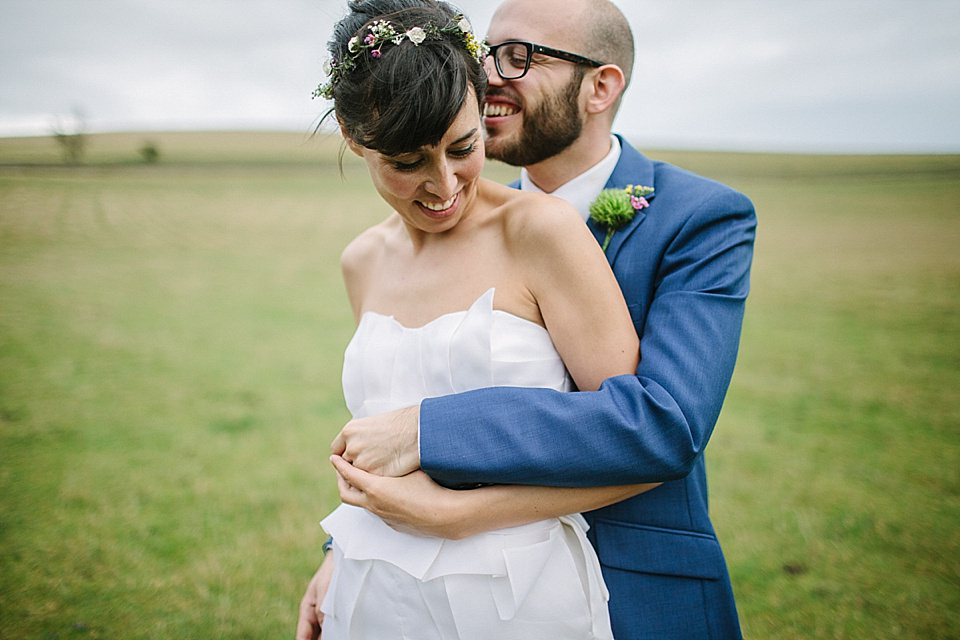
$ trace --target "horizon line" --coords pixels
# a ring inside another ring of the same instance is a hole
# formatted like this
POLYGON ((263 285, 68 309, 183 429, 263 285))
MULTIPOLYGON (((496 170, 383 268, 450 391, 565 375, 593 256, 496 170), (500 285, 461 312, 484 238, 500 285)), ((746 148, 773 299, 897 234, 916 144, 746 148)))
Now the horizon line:
MULTIPOLYGON (((960 155, 960 144, 935 147, 919 144, 885 144, 879 143, 855 145, 851 144, 831 145, 827 143, 810 143, 802 144, 783 142, 772 142, 768 144, 712 140, 705 140, 699 143, 675 137, 648 138, 641 144, 642 135, 616 132, 640 149, 686 152, 803 155, 960 155)), ((143 127, 139 126, 110 128, 99 128, 78 132, 87 135, 95 136, 124 135, 207 134, 239 135, 248 134, 275 134, 310 135, 323 129, 316 130, 312 127, 302 129, 288 125, 268 126, 195 126, 165 127, 161 125, 157 127, 143 127)), ((0 140, 53 137, 56 133, 49 129, 43 132, 35 130, 4 130, 0 125, 0 140)), ((326 133, 334 133, 332 129, 326 133)))

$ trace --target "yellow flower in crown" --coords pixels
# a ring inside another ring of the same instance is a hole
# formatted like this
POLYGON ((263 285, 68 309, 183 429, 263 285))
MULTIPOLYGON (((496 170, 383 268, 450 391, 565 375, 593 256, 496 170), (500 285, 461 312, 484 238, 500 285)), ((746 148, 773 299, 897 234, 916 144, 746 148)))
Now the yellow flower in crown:
POLYGON ((356 66, 358 58, 367 55, 378 60, 383 54, 383 45, 390 43, 397 47, 408 39, 415 47, 427 40, 438 40, 443 38, 445 34, 457 34, 462 38, 464 47, 482 65, 486 57, 489 48, 477 39, 467 18, 462 15, 457 15, 450 24, 442 28, 431 22, 422 26, 414 26, 403 32, 398 31, 394 25, 386 20, 375 21, 367 27, 368 33, 364 36, 357 35, 349 40, 346 54, 341 60, 334 57, 327 60, 323 66, 327 81, 319 85, 313 92, 313 98, 333 99, 333 88, 342 77, 356 66))

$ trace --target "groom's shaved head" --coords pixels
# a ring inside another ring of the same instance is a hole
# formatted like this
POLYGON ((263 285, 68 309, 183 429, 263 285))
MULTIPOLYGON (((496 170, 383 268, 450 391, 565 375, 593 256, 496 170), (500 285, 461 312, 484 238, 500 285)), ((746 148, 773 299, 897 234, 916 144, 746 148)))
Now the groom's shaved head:
MULTIPOLYGON (((532 32, 541 34, 547 41, 537 43, 563 49, 609 64, 615 64, 622 70, 628 86, 632 74, 635 53, 633 35, 627 19, 616 5, 609 0, 505 0, 496 11, 491 26, 497 23, 498 15, 502 17, 511 16, 513 22, 520 22, 532 28, 532 32)), ((510 38, 525 39, 519 34, 504 34, 510 38)))
POLYGON ((592 58, 619 66, 623 72, 628 86, 632 74, 635 53, 633 34, 626 18, 617 6, 608 0, 589 0, 585 3, 589 15, 586 45, 588 49, 585 55, 592 58))

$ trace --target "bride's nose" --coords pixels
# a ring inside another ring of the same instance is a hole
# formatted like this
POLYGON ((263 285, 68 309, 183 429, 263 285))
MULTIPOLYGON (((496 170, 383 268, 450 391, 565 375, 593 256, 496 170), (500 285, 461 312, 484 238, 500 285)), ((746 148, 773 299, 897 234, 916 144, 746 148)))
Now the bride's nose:
POLYGON ((428 192, 445 200, 455 194, 457 188, 458 180, 457 176, 452 166, 447 162, 443 161, 436 164, 428 177, 428 179, 424 186, 428 192))

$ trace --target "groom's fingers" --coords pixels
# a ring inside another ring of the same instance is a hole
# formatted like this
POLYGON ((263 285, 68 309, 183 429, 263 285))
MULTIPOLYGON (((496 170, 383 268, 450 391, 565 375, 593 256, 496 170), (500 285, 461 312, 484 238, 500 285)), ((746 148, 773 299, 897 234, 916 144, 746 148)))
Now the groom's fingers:
POLYGON ((401 477, 419 468, 419 406, 412 406, 381 414, 357 418, 348 422, 331 443, 331 453, 339 456, 359 469, 384 477, 401 477))
POLYGON ((346 445, 345 439, 343 435, 342 429, 335 438, 331 444, 331 453, 335 455, 341 456, 345 453, 346 445))

